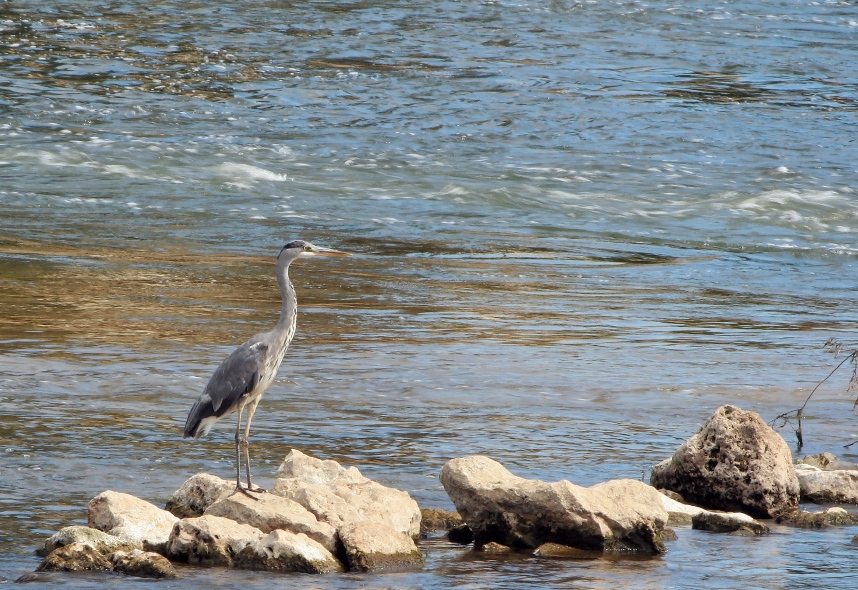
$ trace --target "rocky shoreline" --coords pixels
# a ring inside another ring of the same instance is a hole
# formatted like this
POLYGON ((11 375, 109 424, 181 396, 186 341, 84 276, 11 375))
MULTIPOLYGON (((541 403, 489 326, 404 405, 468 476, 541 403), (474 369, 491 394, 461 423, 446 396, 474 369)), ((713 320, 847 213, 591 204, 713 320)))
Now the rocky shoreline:
MULTIPOLYGON (((858 524, 858 516, 838 506, 819 512, 799 511, 799 502, 858 504, 858 467, 825 453, 794 464, 787 443, 756 414, 729 405, 719 408, 701 429, 652 470, 650 485, 636 480, 612 480, 584 488, 568 481, 548 482, 517 477, 488 456, 468 456, 447 461, 439 478, 457 510, 421 509, 407 492, 386 487, 363 476, 355 467, 346 468, 333 461, 314 458, 292 449, 282 463, 271 491, 250 495, 234 492, 235 484, 209 474, 195 474, 167 500, 165 510, 129 494, 104 490, 88 504, 88 526, 68 526, 49 538, 36 552, 45 558, 36 571, 111 571, 132 576, 155 578, 179 578, 175 563, 267 571, 315 573, 407 571, 421 568, 424 560, 418 541, 433 531, 445 531, 450 540, 483 553, 526 552, 560 558, 610 554, 660 555, 675 535, 669 526, 686 526, 709 531, 745 535, 765 535, 771 528, 759 519, 806 528, 858 524)), ((18 581, 37 579, 39 574, 27 574, 18 581)))

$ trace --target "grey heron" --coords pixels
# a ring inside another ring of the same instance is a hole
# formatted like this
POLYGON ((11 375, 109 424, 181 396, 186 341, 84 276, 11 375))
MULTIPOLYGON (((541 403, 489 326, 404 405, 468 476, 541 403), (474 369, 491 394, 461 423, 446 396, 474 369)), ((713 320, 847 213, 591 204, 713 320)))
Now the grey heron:
POLYGON ((252 488, 249 455, 249 434, 252 417, 263 394, 273 381, 287 349, 295 333, 297 313, 297 296, 288 275, 289 265, 298 258, 316 256, 349 256, 346 252, 316 246, 308 242, 297 240, 286 244, 278 254, 275 271, 281 294, 282 306, 278 323, 272 330, 256 334, 230 354, 215 371, 198 400, 190 410, 184 429, 184 437, 197 439, 208 433, 216 421, 237 411, 237 421, 235 437, 236 455, 236 492, 264 492, 261 488, 252 488), (243 487, 240 480, 242 449, 246 466, 247 488, 243 487), (246 408, 247 414, 243 437, 241 433, 242 414, 246 408))

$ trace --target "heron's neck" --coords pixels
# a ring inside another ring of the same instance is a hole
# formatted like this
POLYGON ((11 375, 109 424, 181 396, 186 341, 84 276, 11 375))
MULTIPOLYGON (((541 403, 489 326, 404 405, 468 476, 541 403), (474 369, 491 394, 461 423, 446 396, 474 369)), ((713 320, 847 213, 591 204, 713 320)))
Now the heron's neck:
POLYGON ((289 262, 284 263, 278 262, 276 270, 277 279, 280 289, 282 301, 282 306, 279 320, 273 332, 284 352, 294 335, 296 327, 297 311, 297 297, 293 286, 288 275, 289 262))

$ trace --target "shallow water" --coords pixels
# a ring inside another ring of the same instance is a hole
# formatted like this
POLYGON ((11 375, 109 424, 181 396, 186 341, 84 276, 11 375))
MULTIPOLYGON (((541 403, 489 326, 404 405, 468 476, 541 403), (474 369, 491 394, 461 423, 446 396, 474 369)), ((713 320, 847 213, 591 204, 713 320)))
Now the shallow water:
MULTIPOLYGON (((160 504, 190 475, 202 470, 232 476, 229 423, 194 444, 180 439, 185 415, 216 365, 236 344, 275 321, 279 305, 272 260, 284 241, 298 237, 356 253, 351 259, 300 261, 291 271, 301 305, 297 337, 253 424, 254 473, 265 486, 290 447, 359 467, 368 476, 409 491, 423 507, 452 507, 436 477, 445 460, 472 453, 487 453, 520 475, 589 485, 613 477, 643 478, 723 402, 758 411, 767 420, 798 406, 837 361, 821 349, 831 336, 854 343, 858 162, 856 143, 858 17, 848 2, 712 4, 613 2, 156 3, 8 3, 0 8, 0 535, 0 579, 12 580, 36 567, 35 546, 61 526, 84 523, 86 502, 105 488, 135 493, 160 504)), ((428 564, 422 572, 383 576, 287 577, 295 587, 793 587, 854 587, 854 529, 799 531, 782 528, 759 540, 718 536, 680 528, 666 555, 658 559, 552 561, 528 557, 480 558, 435 538, 424 544, 428 564)), ((804 426, 807 453, 831 450, 846 460, 858 459, 848 444, 858 437, 846 369, 815 393, 804 426)), ((188 569, 184 575, 200 584, 262 588, 281 579, 263 574, 188 569)), ((54 584, 103 586, 111 578, 46 576, 54 584)))

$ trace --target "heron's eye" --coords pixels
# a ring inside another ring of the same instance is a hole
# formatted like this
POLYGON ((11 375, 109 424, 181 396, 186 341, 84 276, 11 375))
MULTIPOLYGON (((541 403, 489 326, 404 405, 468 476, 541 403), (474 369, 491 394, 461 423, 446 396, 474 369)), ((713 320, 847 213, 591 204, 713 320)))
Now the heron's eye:
POLYGON ((303 251, 312 251, 312 247, 308 245, 305 245, 303 249, 305 250, 303 251))

